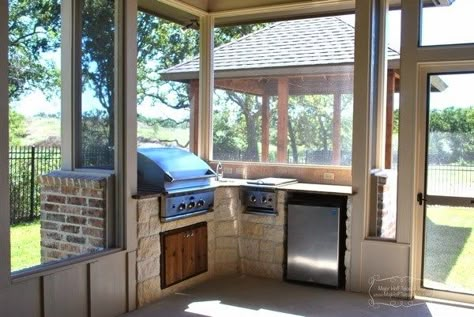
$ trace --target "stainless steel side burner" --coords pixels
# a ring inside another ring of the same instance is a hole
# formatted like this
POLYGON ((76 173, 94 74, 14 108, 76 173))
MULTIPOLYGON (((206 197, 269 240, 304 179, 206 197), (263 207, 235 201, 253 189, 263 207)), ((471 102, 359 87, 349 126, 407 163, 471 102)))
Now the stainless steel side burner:
POLYGON ((277 200, 276 189, 280 186, 296 183, 297 179, 277 178, 264 178, 260 179, 247 181, 247 185, 242 188, 242 199, 246 207, 245 212, 250 213, 275 215, 277 212, 277 200))

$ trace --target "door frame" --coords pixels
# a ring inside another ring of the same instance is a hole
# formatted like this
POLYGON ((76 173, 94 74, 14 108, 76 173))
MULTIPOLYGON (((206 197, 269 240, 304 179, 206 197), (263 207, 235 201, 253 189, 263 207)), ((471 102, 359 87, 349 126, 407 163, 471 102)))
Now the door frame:
MULTIPOLYGON (((425 175, 426 153, 427 146, 426 141, 428 119, 427 114, 429 95, 428 78, 430 74, 449 74, 474 72, 474 61, 463 61, 461 62, 448 62, 426 63, 420 63, 418 67, 418 78, 417 93, 418 97, 417 108, 417 116, 419 119, 416 138, 418 141, 420 154, 416 163, 415 188, 425 196, 425 187, 426 179, 425 175)), ((431 289, 422 287, 423 254, 424 234, 424 222, 425 202, 421 205, 417 204, 414 210, 415 232, 413 243, 415 259, 414 284, 414 296, 427 297, 436 299, 460 302, 470 304, 474 304, 474 295, 431 289)))

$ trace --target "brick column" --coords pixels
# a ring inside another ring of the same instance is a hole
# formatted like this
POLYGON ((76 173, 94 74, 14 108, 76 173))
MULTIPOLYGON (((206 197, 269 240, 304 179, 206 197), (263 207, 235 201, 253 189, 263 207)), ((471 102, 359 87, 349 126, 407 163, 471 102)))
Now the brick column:
POLYGON ((392 239, 396 239, 396 183, 392 184, 393 179, 396 175, 393 176, 390 170, 383 170, 375 173, 376 187, 377 187, 376 216, 375 215, 376 222, 376 236, 381 238, 392 239))
POLYGON ((41 197, 41 263, 46 263, 52 261, 95 252, 102 250, 107 247, 107 223, 107 177, 92 175, 87 175, 70 172, 57 171, 39 177, 41 197))

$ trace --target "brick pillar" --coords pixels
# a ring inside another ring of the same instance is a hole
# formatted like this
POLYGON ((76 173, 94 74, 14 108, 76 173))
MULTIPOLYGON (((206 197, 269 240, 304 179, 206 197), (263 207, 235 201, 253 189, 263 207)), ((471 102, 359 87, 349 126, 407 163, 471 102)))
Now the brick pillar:
POLYGON ((394 184, 392 179, 396 179, 396 175, 392 175, 392 171, 388 170, 382 170, 375 173, 376 186, 377 190, 376 215, 376 236, 381 238, 392 239, 396 239, 396 189, 396 181, 394 184))
POLYGON ((46 263, 52 261, 95 252, 102 250, 107 247, 106 220, 107 196, 107 176, 88 175, 72 172, 57 171, 39 177, 41 197, 41 263, 46 263))

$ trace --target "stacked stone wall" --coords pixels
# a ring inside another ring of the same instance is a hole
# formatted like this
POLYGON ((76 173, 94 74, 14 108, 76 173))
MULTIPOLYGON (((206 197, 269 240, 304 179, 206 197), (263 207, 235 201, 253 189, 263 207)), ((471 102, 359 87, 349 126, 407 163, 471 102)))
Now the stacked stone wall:
POLYGON ((277 191, 277 216, 242 213, 241 218, 239 232, 239 246, 242 274, 278 279, 283 279, 284 264, 285 260, 284 246, 286 227, 286 192, 282 191, 277 191))
POLYGON ((215 240, 208 246, 215 249, 215 273, 218 275, 236 274, 241 272, 239 256, 239 237, 240 217, 242 213, 242 205, 240 199, 240 187, 224 187, 216 189, 215 196, 214 218, 215 220, 215 240))
MULTIPOLYGON (((237 274, 242 274, 277 279, 283 279, 284 272, 287 213, 286 207, 287 195, 286 191, 277 191, 277 216, 244 213, 244 208, 240 198, 240 188, 236 186, 218 187, 215 192, 215 203, 213 212, 169 222, 162 223, 159 218, 160 202, 159 197, 138 199, 137 218, 138 239, 137 260, 137 294, 139 307, 152 302, 166 295, 180 291, 215 276, 237 274), (160 267, 161 246, 160 241, 160 233, 170 230, 184 227, 201 222, 207 222, 208 232, 208 271, 167 288, 161 290, 160 267)), ((345 259, 346 269, 346 280, 349 280, 350 250, 350 226, 351 198, 348 202, 348 218, 346 224, 346 231, 347 235, 345 259)))

